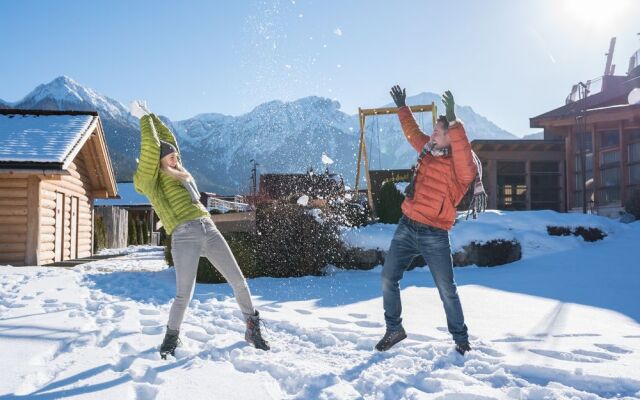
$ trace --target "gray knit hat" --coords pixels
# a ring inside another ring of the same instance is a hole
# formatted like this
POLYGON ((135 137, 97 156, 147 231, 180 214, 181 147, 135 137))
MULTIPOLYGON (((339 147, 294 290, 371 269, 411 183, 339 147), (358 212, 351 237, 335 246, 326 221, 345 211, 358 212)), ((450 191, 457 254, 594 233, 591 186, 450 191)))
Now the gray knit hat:
POLYGON ((172 153, 177 153, 177 151, 175 147, 170 143, 165 141, 160 140, 160 159, 161 159, 168 155, 172 153))

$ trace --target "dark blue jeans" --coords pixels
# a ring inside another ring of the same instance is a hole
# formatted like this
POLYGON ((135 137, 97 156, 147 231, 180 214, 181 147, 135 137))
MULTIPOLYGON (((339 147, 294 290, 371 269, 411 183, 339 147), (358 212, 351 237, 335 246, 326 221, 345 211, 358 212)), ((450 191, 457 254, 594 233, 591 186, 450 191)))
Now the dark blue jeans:
POLYGON ((456 343, 468 343, 468 329, 464 322, 464 317, 454 278, 449 236, 448 231, 416 222, 402 215, 386 257, 382 273, 382 284, 384 311, 387 330, 394 331, 402 328, 402 320, 401 315, 402 309, 399 284, 405 271, 416 257, 423 256, 430 270, 444 306, 447 320, 448 329, 456 343))

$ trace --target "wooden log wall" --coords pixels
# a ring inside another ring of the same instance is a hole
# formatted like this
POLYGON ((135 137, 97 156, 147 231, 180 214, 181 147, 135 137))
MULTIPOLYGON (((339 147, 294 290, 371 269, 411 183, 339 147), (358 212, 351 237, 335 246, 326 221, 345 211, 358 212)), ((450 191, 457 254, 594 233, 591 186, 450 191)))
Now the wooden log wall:
POLYGON ((29 207, 28 204, 28 177, 24 175, 20 175, 0 174, 0 264, 6 264, 20 266, 25 265, 25 260, 27 240, 27 216, 29 207))
POLYGON ((93 207, 92 188, 85 161, 81 151, 68 168, 69 175, 62 175, 59 180, 42 180, 40 187, 41 206, 40 211, 41 224, 40 241, 40 264, 52 263, 56 258, 55 240, 56 226, 56 193, 62 193, 64 197, 62 217, 63 221, 62 232, 62 260, 73 258, 87 257, 92 255, 92 244, 93 222, 92 213, 93 207), (77 198, 77 216, 72 217, 71 213, 73 198, 77 198), (72 245, 72 220, 77 222, 75 229, 75 240, 72 245))

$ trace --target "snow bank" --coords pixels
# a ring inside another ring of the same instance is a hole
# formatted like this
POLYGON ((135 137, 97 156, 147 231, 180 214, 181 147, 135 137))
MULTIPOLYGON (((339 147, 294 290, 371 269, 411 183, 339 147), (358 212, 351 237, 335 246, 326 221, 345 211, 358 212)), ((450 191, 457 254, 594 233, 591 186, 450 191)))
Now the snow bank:
MULTIPOLYGON (((521 243, 523 250, 523 258, 535 257, 553 252, 565 251, 571 248, 578 248, 585 245, 584 240, 580 237, 569 236, 565 237, 551 236, 547 234, 547 226, 563 226, 572 228, 580 226, 598 228, 610 236, 614 236, 618 233, 628 230, 628 226, 608 218, 594 215, 563 213, 545 210, 541 211, 518 211, 514 212, 493 210, 489 210, 480 214, 476 220, 470 219, 466 220, 462 214, 450 234, 451 244, 453 253, 459 251, 466 245, 474 241, 480 244, 496 239, 510 240, 514 239, 521 243)), ((391 241, 396 228, 395 224, 376 224, 363 227, 343 229, 342 240, 350 246, 368 249, 388 250, 391 241)))
MULTIPOLYGON (((456 277, 474 350, 463 358, 454 351, 439 297, 428 269, 422 267, 406 273, 402 282, 403 316, 408 338, 387 353, 375 353, 372 348, 385 331, 380 290, 380 266, 370 271, 328 269, 329 275, 285 279, 261 278, 248 281, 256 304, 266 322, 265 335, 273 348, 268 354, 246 345, 243 339, 244 322, 229 285, 198 285, 181 330, 182 345, 174 357, 164 361, 157 356, 175 289, 175 271, 165 265, 161 247, 129 247, 126 255, 82 265, 72 268, 0 267, 0 342, 3 377, 0 381, 0 399, 298 399, 430 399, 434 398, 567 399, 640 398, 640 314, 637 291, 640 286, 640 266, 636 260, 640 221, 621 228, 614 221, 601 220, 609 235, 604 241, 576 245, 582 238, 552 237, 558 243, 556 251, 517 261, 507 268, 456 268, 456 277)), ((524 222, 531 214, 506 213, 504 225, 538 234, 542 227, 542 220, 524 222)), ((479 219, 489 225, 479 231, 490 234, 489 221, 500 216, 487 214, 479 219)), ((583 216, 549 216, 552 221, 569 221, 583 216)), ((393 231, 393 225, 376 227, 393 231)))

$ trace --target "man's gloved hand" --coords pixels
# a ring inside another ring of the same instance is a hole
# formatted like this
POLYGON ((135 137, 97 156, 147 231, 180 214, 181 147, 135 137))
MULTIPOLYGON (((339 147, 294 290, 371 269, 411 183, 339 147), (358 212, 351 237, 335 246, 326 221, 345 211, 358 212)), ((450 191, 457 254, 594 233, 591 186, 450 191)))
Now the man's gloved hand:
POLYGON ((398 108, 406 106, 406 89, 401 89, 399 85, 394 85, 391 89, 390 93, 393 100, 398 108))
POLYGON ((454 99, 452 94, 448 89, 442 96, 442 101, 445 106, 446 112, 446 117, 448 122, 451 123, 456 120, 456 117, 454 109, 455 105, 454 99))
POLYGON ((145 102, 138 100, 134 100, 136 101, 132 101, 129 107, 129 112, 135 117, 139 119, 146 115, 150 114, 150 112, 146 104, 146 100, 145 102))

